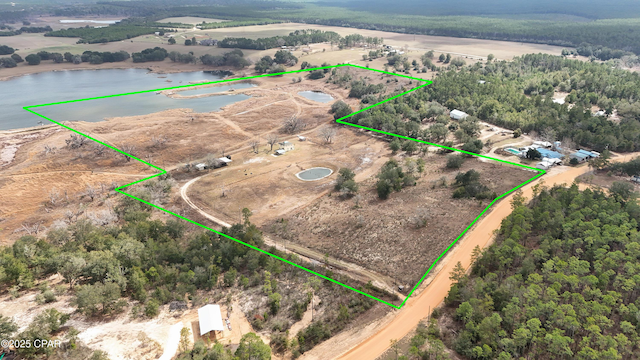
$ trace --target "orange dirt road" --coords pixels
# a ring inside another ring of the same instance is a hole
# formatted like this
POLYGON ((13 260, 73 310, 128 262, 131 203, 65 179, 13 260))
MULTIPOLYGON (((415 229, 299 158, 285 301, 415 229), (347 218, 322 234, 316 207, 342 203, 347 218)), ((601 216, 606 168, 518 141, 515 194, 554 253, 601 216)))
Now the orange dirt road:
MULTIPOLYGON (((402 338, 418 325, 419 321, 427 317, 430 311, 440 305, 446 296, 452 284, 449 276, 457 262, 461 262, 462 266, 466 269, 470 267, 472 249, 476 246, 484 248, 490 244, 493 238, 493 232, 500 227, 501 221, 511 213, 511 202, 513 194, 496 204, 493 208, 457 245, 447 258, 443 259, 444 265, 434 278, 420 294, 409 299, 405 305, 391 321, 387 323, 372 336, 356 346, 337 357, 352 360, 375 359, 388 349, 392 339, 398 340, 402 338)), ((546 186, 551 186, 564 183, 571 184, 575 178, 591 170, 586 166, 580 166, 555 175, 546 175, 522 188, 524 197, 530 198, 533 192, 532 187, 542 180, 546 186)), ((621 156, 614 160, 620 161, 624 158, 621 156)))

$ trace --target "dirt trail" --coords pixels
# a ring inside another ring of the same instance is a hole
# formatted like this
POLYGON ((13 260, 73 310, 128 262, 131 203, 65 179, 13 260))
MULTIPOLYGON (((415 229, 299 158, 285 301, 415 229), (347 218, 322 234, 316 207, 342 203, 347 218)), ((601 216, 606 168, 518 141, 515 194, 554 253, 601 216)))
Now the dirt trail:
MULTIPOLYGON (((394 319, 384 325, 372 336, 342 354, 336 354, 333 358, 348 359, 375 359, 390 347, 390 340, 395 339, 400 339, 416 327, 420 320, 426 318, 431 310, 440 305, 446 296, 452 284, 449 275, 458 261, 466 269, 470 267, 472 249, 476 246, 484 248, 492 243, 494 230, 500 227, 502 220, 511 213, 511 203, 513 194, 498 203, 458 244, 456 248, 445 258, 441 268, 430 283, 418 295, 409 299, 404 307, 399 311, 394 319)), ((575 178, 589 171, 589 167, 583 166, 575 168, 571 168, 563 172, 546 176, 541 179, 547 187, 556 184, 571 184, 575 178)), ((523 195, 529 199, 532 195, 534 185, 540 183, 540 179, 523 188, 523 195)), ((620 156, 611 161, 622 161, 626 157, 620 156)), ((627 154, 633 157, 638 154, 627 154)))
POLYGON ((175 355, 178 349, 179 342, 180 338, 180 333, 183 327, 182 322, 178 322, 172 326, 169 330, 169 334, 167 340, 164 344, 164 351, 162 355, 158 360, 171 360, 175 355))

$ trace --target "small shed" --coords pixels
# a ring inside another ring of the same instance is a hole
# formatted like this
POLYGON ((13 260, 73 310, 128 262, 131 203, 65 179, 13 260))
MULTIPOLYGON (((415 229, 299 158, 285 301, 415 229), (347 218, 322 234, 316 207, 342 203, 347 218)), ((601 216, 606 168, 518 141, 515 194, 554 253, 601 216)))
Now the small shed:
POLYGON ((540 162, 536 164, 536 168, 544 170, 548 170, 551 166, 549 163, 544 162, 540 162))
POLYGON ((588 156, 579 152, 576 152, 569 155, 570 159, 575 159, 579 162, 583 162, 587 160, 588 158, 588 156))
POLYGON ((553 145, 549 142, 543 141, 534 141, 533 144, 535 146, 547 148, 551 148, 552 146, 553 145))
POLYGON ((294 144, 288 141, 284 141, 279 143, 280 147, 279 151, 280 150, 282 150, 286 152, 294 149, 294 144))
POLYGON ((560 105, 565 104, 565 99, 563 98, 555 98, 554 100, 553 98, 553 103, 560 104, 560 105))
POLYGON ((450 116, 452 119, 459 120, 465 119, 468 115, 468 114, 462 111, 455 109, 450 112, 450 116))
POLYGON ((276 150, 275 153, 275 154, 279 156, 279 155, 283 155, 287 152, 284 150, 278 149, 280 150, 276 150))
POLYGON ((231 162, 233 162, 232 161, 229 156, 225 157, 218 158, 218 159, 222 164, 222 166, 225 166, 231 162))
POLYGON ((202 170, 206 169, 206 164, 202 163, 198 163, 200 164, 196 164, 195 167, 198 171, 202 171, 202 170))
POLYGON ((600 153, 595 152, 591 151, 583 150, 578 150, 577 153, 579 153, 585 156, 589 159, 592 158, 596 158, 600 156, 600 153))
POLYGON ((224 330, 224 326, 220 309, 220 305, 208 304, 198 309, 198 313, 200 333, 201 336, 208 333, 212 332, 221 332, 224 330))

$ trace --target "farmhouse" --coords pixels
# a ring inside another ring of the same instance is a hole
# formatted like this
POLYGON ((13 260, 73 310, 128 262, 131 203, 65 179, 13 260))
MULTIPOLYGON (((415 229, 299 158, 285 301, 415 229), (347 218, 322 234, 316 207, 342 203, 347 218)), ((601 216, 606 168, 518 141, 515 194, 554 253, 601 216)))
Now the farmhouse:
POLYGON ((450 116, 452 119, 459 120, 465 119, 468 115, 468 114, 462 111, 455 109, 450 112, 450 116))
POLYGON ((220 334, 221 335, 224 330, 224 326, 219 305, 208 304, 198 309, 198 313, 200 333, 201 336, 213 332, 213 337, 216 338, 216 335, 220 334))

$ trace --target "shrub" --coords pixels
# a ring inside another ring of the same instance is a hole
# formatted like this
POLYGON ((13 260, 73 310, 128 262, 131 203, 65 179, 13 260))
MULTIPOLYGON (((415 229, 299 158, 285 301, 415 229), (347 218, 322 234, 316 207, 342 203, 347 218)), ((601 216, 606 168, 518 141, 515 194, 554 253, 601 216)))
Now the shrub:
POLYGON ((23 62, 24 61, 22 57, 19 55, 14 53, 14 54, 11 55, 11 59, 12 59, 17 63, 23 62))
POLYGON ((6 55, 13 54, 15 50, 14 48, 4 45, 0 45, 0 55, 6 55))
POLYGON ((334 119, 338 119, 348 115, 352 113, 353 111, 351 107, 343 101, 341 100, 336 102, 331 106, 331 111, 334 115, 334 119))
POLYGON ((463 155, 457 154, 451 154, 453 155, 449 155, 447 159, 446 168, 453 169, 459 169, 465 161, 465 157, 463 155))
POLYGON ((25 59, 29 65, 39 65, 41 61, 41 57, 35 54, 30 54, 25 57, 25 59))
POLYGON ((455 190, 453 194, 453 198, 459 199, 457 198, 462 198, 466 197, 466 190, 464 186, 460 186, 455 190))
POLYGON ((144 313, 146 317, 152 318, 156 317, 159 313, 159 304, 157 300, 153 299, 149 299, 145 305, 144 313))
POLYGON ((323 70, 313 70, 315 71, 311 71, 307 76, 309 79, 314 80, 324 78, 325 74, 323 70))

